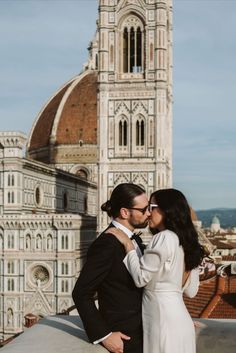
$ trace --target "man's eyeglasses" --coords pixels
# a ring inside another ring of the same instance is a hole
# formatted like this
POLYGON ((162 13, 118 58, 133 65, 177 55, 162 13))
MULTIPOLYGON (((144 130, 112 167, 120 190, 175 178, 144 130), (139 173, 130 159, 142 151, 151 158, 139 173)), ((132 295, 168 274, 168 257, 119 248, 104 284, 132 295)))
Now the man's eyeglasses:
POLYGON ((140 211, 143 215, 144 215, 147 210, 150 212, 152 212, 153 208, 157 208, 159 206, 156 204, 150 204, 148 205, 143 208, 137 208, 133 207, 133 208, 131 207, 128 209, 140 211))
POLYGON ((148 209, 149 211, 149 205, 148 205, 143 208, 138 208, 132 207, 134 208, 130 207, 128 208, 131 210, 135 210, 139 211, 144 215, 145 214, 148 209))

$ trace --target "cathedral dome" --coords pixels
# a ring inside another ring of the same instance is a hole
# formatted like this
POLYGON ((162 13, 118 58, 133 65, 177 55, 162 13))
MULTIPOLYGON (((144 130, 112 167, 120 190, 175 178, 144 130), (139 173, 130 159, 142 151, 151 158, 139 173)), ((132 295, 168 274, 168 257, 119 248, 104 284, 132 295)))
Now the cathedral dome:
POLYGON ((212 220, 212 224, 220 225, 220 221, 218 217, 215 215, 212 220))
POLYGON ((30 158, 47 163, 59 164, 68 163, 74 164, 83 163, 96 163, 97 159, 97 72, 93 70, 88 70, 74 78, 59 89, 43 108, 36 119, 30 134, 27 147, 27 154, 30 158))

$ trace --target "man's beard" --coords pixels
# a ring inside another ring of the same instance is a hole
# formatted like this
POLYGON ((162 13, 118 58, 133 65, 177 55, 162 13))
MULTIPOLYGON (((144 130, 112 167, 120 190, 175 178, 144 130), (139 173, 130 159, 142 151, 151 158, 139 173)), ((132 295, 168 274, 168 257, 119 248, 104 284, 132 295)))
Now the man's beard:
POLYGON ((148 224, 148 218, 145 222, 137 224, 133 222, 132 225, 135 229, 139 229, 146 228, 148 224))

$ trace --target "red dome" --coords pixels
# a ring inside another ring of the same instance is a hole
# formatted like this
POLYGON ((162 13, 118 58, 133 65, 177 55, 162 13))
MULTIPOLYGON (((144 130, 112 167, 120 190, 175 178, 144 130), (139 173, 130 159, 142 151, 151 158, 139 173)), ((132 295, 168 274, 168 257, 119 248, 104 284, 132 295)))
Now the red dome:
MULTIPOLYGON (((34 159, 50 163, 54 162, 61 163, 55 156, 59 154, 54 150, 64 146, 68 149, 68 145, 78 145, 78 148, 88 145, 97 145, 97 72, 93 71, 87 71, 73 79, 59 90, 50 100, 39 114, 33 126, 29 139, 27 149, 29 156, 34 159)), ((79 162, 77 157, 75 162, 79 162)))

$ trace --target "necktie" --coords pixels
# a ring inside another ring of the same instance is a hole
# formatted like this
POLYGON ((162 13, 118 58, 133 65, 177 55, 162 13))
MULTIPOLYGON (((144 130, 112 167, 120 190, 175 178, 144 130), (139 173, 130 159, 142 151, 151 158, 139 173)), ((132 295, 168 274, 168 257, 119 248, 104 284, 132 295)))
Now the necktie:
POLYGON ((141 232, 137 232, 139 233, 133 233, 132 238, 131 236, 131 240, 135 240, 139 247, 143 255, 144 252, 145 247, 146 248, 145 244, 143 244, 142 238, 139 236, 143 233, 141 232))

